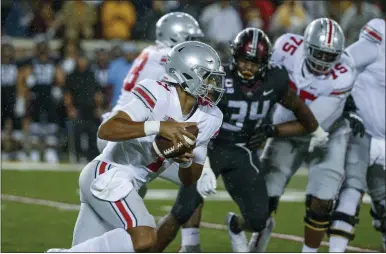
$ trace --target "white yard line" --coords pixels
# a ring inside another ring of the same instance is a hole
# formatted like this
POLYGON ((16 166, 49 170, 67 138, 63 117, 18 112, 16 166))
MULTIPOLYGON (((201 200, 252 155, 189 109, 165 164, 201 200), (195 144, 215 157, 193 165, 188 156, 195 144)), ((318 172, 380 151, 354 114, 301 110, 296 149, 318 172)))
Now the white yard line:
MULTIPOLYGON (((149 189, 146 194, 145 200, 174 200, 179 190, 173 189, 149 189)), ((280 202, 304 202, 306 195, 304 191, 300 191, 295 189, 287 189, 282 197, 281 196, 280 202)), ((231 201, 232 199, 227 191, 222 191, 218 190, 215 195, 212 195, 207 198, 207 200, 214 201, 231 201)), ((366 193, 363 198, 363 203, 370 204, 370 198, 366 193)))
MULTIPOLYGON (((72 172, 80 171, 84 168, 85 164, 76 164, 66 163, 54 164, 30 162, 2 162, 1 167, 1 169, 9 170, 28 171, 74 171, 72 172)), ((305 176, 309 173, 308 172, 306 168, 300 168, 295 175, 301 176, 305 176)))
MULTIPOLYGON (((74 211, 78 211, 81 206, 73 204, 52 201, 33 198, 19 196, 4 194, 1 195, 2 200, 17 202, 27 204, 46 206, 56 208, 64 210, 74 211)), ((285 234, 273 233, 271 237, 284 240, 294 241, 293 242, 303 243, 304 238, 298 236, 285 234)), ((224 225, 212 223, 205 222, 201 222, 200 226, 204 228, 223 230, 227 230, 227 227, 224 225)), ((359 248, 359 247, 348 246, 347 249, 348 251, 359 252, 370 252, 374 253, 379 252, 375 250, 359 248)), ((323 241, 321 246, 329 246, 328 242, 323 241)), ((157 221, 163 217, 156 217, 157 221)))

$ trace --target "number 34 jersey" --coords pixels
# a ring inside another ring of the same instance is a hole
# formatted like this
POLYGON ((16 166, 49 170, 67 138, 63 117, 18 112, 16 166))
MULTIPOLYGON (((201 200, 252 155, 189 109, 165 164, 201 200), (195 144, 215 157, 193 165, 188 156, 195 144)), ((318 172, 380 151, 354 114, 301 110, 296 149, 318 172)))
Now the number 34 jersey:
MULTIPOLYGON (((306 65, 304 41, 303 36, 288 33, 283 35, 277 39, 273 48, 273 53, 271 59, 272 63, 283 66, 288 72, 290 80, 290 86, 304 102, 308 105, 323 129, 329 131, 333 125, 342 115, 345 101, 352 88, 355 75, 353 70, 343 57, 333 67, 330 72, 325 75, 315 75, 309 71, 306 65)), ((292 112, 281 106, 278 106, 274 114, 273 119, 274 124, 296 120, 296 118, 292 112)), ((326 44, 327 46, 332 44, 326 44)))
POLYGON ((287 71, 283 68, 270 66, 263 80, 257 82, 250 87, 247 87, 234 71, 230 70, 228 66, 225 67, 226 75, 224 82, 225 93, 218 106, 224 115, 223 122, 220 132, 214 142, 223 141, 229 142, 229 144, 240 143, 245 143, 254 130, 256 126, 267 120, 269 114, 275 103, 280 102, 282 97, 287 93, 289 86, 289 80, 287 71))

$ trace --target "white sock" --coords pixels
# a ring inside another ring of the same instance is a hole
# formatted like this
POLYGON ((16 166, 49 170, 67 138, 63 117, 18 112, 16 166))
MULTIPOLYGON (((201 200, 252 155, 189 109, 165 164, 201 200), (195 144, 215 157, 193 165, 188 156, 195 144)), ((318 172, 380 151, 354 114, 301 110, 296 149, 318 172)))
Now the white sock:
MULTIPOLYGON (((350 216, 354 216, 361 197, 361 193, 354 189, 344 189, 341 193, 339 199, 339 204, 336 210, 337 211, 344 213, 350 216)), ((331 235, 329 242, 329 252, 344 252, 348 244, 349 240, 341 236, 331 235)), ((332 229, 338 229, 345 232, 352 233, 354 228, 351 224, 343 221, 333 221, 330 227, 332 229)))
POLYGON ((70 252, 128 252, 135 252, 131 238, 131 236, 123 229, 119 228, 110 231, 100 236, 93 238, 74 246, 66 251, 70 252))
POLYGON ((349 240, 346 238, 338 236, 332 236, 330 237, 329 246, 329 252, 332 253, 341 253, 345 252, 346 247, 348 244, 349 240))
POLYGON ((199 245, 200 243, 200 229, 198 228, 183 228, 181 233, 182 237, 182 246, 190 246, 199 245))
POLYGON ((311 248, 309 247, 305 244, 303 244, 302 253, 317 253, 318 249, 319 248, 311 248))

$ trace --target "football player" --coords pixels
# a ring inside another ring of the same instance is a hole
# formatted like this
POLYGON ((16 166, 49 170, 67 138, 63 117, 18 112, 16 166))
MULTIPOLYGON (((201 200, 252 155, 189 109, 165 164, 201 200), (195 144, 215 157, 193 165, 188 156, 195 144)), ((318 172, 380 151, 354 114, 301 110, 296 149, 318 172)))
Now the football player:
POLYGON ((204 171, 197 185, 197 190, 192 186, 188 188, 181 187, 176 202, 171 211, 163 220, 158 229, 158 251, 162 251, 177 233, 179 226, 185 222, 202 203, 202 198, 215 192, 216 178, 221 174, 227 190, 239 207, 244 218, 229 213, 227 219, 228 229, 234 252, 248 252, 244 230, 259 232, 265 228, 267 219, 269 215, 269 202, 263 172, 260 166, 256 151, 259 146, 269 137, 284 137, 309 133, 313 138, 310 150, 327 142, 329 136, 318 124, 310 110, 289 86, 289 77, 287 71, 279 66, 269 65, 271 53, 271 44, 266 34, 261 30, 254 28, 247 28, 239 33, 232 43, 232 60, 230 66, 226 68, 226 77, 224 82, 225 94, 218 107, 224 112, 224 121, 217 137, 211 143, 208 153, 210 161, 210 166, 204 167, 204 171), (279 103, 294 113, 298 120, 276 125, 271 125, 264 122, 276 103, 279 103))
POLYGON ((103 152, 83 169, 79 177, 81 206, 74 231, 73 246, 67 250, 53 249, 49 252, 141 252, 153 250, 157 240, 154 218, 148 212, 143 201, 138 192, 142 185, 157 177, 162 170, 164 158, 155 156, 152 149, 156 134, 173 141, 174 147, 179 141, 189 148, 184 136, 197 141, 190 151, 179 157, 179 176, 182 183, 187 186, 195 183, 200 176, 207 152, 207 146, 211 137, 216 134, 221 126, 223 115, 216 105, 223 95, 222 79, 225 74, 218 55, 213 48, 203 43, 191 41, 178 44, 167 55, 166 68, 167 82, 146 79, 137 84, 127 96, 127 102, 99 127, 98 135, 101 139, 109 141, 103 152), (184 128, 196 124, 199 130, 197 138, 184 128), (166 121, 171 118, 177 121, 166 121))
POLYGON ((371 213, 374 218, 374 226, 383 234, 383 247, 386 248, 386 210, 385 197, 386 193, 385 164, 385 21, 381 19, 373 19, 362 28, 358 41, 353 44, 346 49, 346 56, 352 60, 354 67, 358 72, 352 93, 359 117, 363 120, 366 131, 362 137, 352 135, 347 153, 345 179, 341 189, 338 204, 332 216, 332 222, 329 229, 330 239, 330 252, 344 252, 349 240, 354 238, 354 227, 357 222, 356 215, 359 210, 359 204, 366 187, 366 171, 367 177, 368 191, 372 199, 372 208, 371 213))
MULTIPOLYGON (((182 42, 196 39, 204 36, 197 21, 190 15, 182 12, 172 12, 161 17, 156 24, 156 43, 145 48, 134 61, 132 66, 124 80, 120 96, 116 104, 112 110, 112 112, 117 110, 126 104, 128 96, 130 98, 130 92, 136 84, 140 82, 146 78, 159 80, 163 78, 165 73, 165 67, 167 55, 175 45, 182 42)), ((107 143, 107 142, 98 138, 98 148, 101 153, 107 143)), ((106 119, 111 115, 111 112, 104 114, 102 121, 106 119)))
MULTIPOLYGON (((334 200, 339 190, 344 174, 344 166, 346 154, 346 147, 349 140, 350 125, 342 116, 345 102, 352 88, 354 76, 353 71, 347 63, 341 60, 341 56, 344 50, 344 34, 339 24, 329 18, 321 18, 315 20, 308 25, 303 36, 292 34, 283 34, 275 43, 273 52, 272 61, 283 66, 288 71, 290 78, 290 86, 310 108, 322 127, 329 132, 329 140, 325 149, 319 149, 312 152, 307 151, 309 137, 296 137, 288 139, 274 138, 266 145, 263 154, 264 162, 269 172, 267 176, 267 187, 270 200, 270 214, 277 209, 279 198, 283 193, 287 183, 303 162, 307 162, 309 166, 309 175, 305 201, 306 211, 304 219, 305 224, 303 252, 316 252, 329 225, 334 200)), ((273 123, 278 124, 296 119, 293 113, 279 105, 273 116, 273 123)), ((260 251, 266 247, 270 232, 267 236, 253 235, 250 244, 251 251, 260 251)))
MULTIPOLYGON (((166 57, 167 53, 171 51, 172 47, 181 42, 202 38, 204 35, 200 28, 198 23, 191 15, 180 12, 172 12, 161 17, 156 24, 156 43, 145 48, 134 62, 124 81, 120 97, 112 112, 116 111, 127 102, 127 98, 135 85, 146 78, 159 80, 164 78, 165 71, 166 57)), ((166 170, 161 173, 160 177, 179 185, 181 184, 178 175, 178 165, 172 163, 166 170)), ((188 228, 182 230, 182 242, 190 245, 193 234, 196 240, 194 242, 198 249, 192 252, 199 252, 199 231, 196 229, 192 229, 188 224, 188 228)), ((98 148, 101 153, 108 142, 97 137, 98 148)), ((141 197, 145 196, 147 189, 145 184, 141 189, 140 193, 141 197)), ((107 119, 111 114, 111 112, 104 114, 103 119, 107 119)), ((182 251, 185 249, 182 245, 182 251)))

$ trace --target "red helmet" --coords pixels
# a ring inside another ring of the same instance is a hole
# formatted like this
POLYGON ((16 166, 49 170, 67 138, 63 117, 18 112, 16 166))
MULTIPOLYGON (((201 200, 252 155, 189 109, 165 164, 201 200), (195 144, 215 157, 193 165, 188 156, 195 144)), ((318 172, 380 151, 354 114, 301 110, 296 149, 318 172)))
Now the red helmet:
POLYGON ((255 28, 246 28, 239 33, 236 37, 231 44, 231 49, 232 57, 230 66, 231 70, 235 70, 237 67, 237 59, 242 58, 259 64, 259 70, 255 74, 255 78, 254 80, 263 78, 267 69, 269 61, 272 51, 272 46, 270 41, 268 37, 262 30, 255 28))

